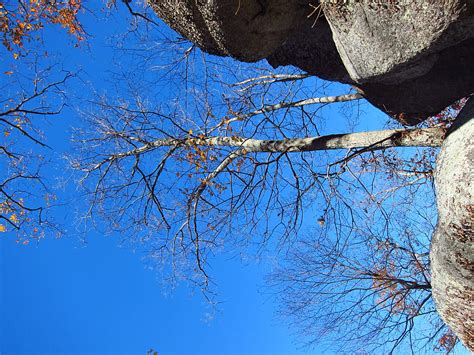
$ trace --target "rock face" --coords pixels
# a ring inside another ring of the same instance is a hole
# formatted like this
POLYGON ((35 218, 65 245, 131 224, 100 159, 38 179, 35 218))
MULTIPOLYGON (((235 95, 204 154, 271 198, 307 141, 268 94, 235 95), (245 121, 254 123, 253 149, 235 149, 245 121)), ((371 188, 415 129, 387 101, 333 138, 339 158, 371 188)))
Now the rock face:
POLYGON ((474 351, 474 99, 471 99, 461 112, 456 123, 444 142, 438 158, 435 178, 438 212, 438 224, 432 240, 430 254, 432 277, 432 291, 438 312, 446 323, 452 328, 469 350, 474 351))
POLYGON ((410 120, 404 123, 410 125, 418 123, 428 116, 434 115, 460 98, 468 95, 474 91, 474 65, 472 65, 474 56, 474 38, 462 42, 437 53, 437 60, 429 71, 421 76, 406 80, 398 84, 370 83, 358 85, 363 91, 368 101, 393 117, 401 119, 402 114, 410 120))
POLYGON ((319 77, 326 80, 355 84, 349 75, 340 57, 332 37, 332 33, 329 25, 324 17, 320 17, 315 23, 314 19, 303 18, 296 29, 288 37, 283 44, 276 49, 271 55, 266 58, 269 63, 274 67, 289 65, 295 66, 309 73, 314 73, 319 77))
POLYGON ((156 13, 175 30, 207 52, 213 54, 233 57, 239 60, 251 62, 260 60, 272 54, 286 39, 288 35, 301 19, 305 17, 307 3, 303 1, 271 0, 257 0, 253 1, 243 0, 149 0, 150 4, 156 13))
POLYGON ((361 84, 378 82, 390 85, 397 84, 409 79, 427 74, 437 61, 436 53, 470 38, 474 27, 473 4, 468 5, 468 1, 441 0, 437 1, 416 0, 414 1, 378 1, 350 2, 326 1, 322 3, 325 15, 332 29, 334 41, 344 64, 352 79, 361 84))
POLYGON ((148 0, 156 13, 173 28, 208 53, 225 56, 232 56, 238 60, 250 62, 267 59, 272 66, 293 65, 307 72, 328 80, 338 81, 356 86, 371 103, 407 125, 417 124, 429 116, 437 113, 456 100, 474 93, 474 70, 472 65, 474 49, 474 0, 408 1, 323 1, 311 7, 306 0, 148 0))
POLYGON ((428 116, 435 114, 458 98, 471 94, 474 90, 474 70, 471 65, 474 52, 474 1, 445 0, 435 1, 417 0, 415 1, 371 1, 361 2, 323 1, 322 5, 326 17, 331 27, 334 41, 343 63, 349 74, 371 103, 396 118, 404 118, 404 123, 410 125, 418 123, 428 116))

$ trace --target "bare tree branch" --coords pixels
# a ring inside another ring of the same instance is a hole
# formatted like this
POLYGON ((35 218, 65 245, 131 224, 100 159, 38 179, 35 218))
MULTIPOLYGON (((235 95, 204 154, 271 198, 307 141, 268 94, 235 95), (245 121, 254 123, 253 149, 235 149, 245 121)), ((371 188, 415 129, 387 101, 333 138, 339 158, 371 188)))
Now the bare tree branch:
POLYGON ((262 140, 232 136, 228 137, 186 138, 169 138, 159 139, 132 150, 111 155, 105 160, 92 167, 90 171, 98 169, 104 163, 131 156, 136 156, 161 147, 182 147, 187 146, 192 147, 196 146, 217 147, 235 147, 241 149, 245 152, 288 152, 303 152, 338 149, 370 148, 369 150, 393 147, 438 147, 442 144, 446 130, 440 126, 436 128, 429 128, 405 130, 404 129, 329 135, 325 136, 279 140, 262 140))
POLYGON ((325 104, 339 102, 344 102, 362 99, 364 97, 360 94, 356 93, 357 94, 351 94, 336 96, 319 97, 307 99, 291 102, 282 102, 278 104, 268 105, 264 106, 261 108, 251 112, 226 119, 214 129, 211 132, 225 124, 228 124, 237 121, 243 121, 255 116, 262 114, 280 110, 288 108, 294 108, 317 104, 325 104))

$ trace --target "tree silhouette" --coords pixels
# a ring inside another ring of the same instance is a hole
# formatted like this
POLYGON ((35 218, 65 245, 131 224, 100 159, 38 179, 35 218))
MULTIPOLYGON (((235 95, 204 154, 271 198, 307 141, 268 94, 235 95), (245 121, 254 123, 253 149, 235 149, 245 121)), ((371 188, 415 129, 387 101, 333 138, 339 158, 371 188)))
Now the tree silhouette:
POLYGON ((289 316, 308 344, 319 344, 321 334, 340 343, 342 349, 394 349, 403 346, 453 349, 458 340, 438 317, 431 295, 429 245, 436 221, 436 207, 432 188, 436 151, 465 101, 457 103, 418 127, 410 129, 389 121, 385 130, 330 134, 323 116, 333 103, 349 111, 348 124, 359 119, 361 95, 353 92, 328 95, 333 89, 303 73, 288 70, 277 72, 270 70, 226 65, 225 61, 213 64, 204 56, 202 63, 190 61, 195 49, 181 44, 181 55, 170 55, 171 63, 165 64, 160 90, 169 85, 182 85, 179 96, 166 102, 157 102, 144 93, 150 90, 150 80, 134 79, 116 101, 110 96, 101 98, 84 116, 88 124, 74 135, 80 151, 72 165, 84 173, 81 180, 91 199, 90 218, 104 218, 109 221, 109 228, 147 249, 151 260, 164 268, 171 280, 184 278, 198 286, 211 303, 215 301, 210 259, 221 250, 270 249, 285 260, 270 279, 282 304, 282 314, 289 316), (166 71, 168 67, 182 68, 182 82, 176 70, 168 73, 174 80, 167 81, 166 71), (317 231, 304 232, 309 224, 317 231))

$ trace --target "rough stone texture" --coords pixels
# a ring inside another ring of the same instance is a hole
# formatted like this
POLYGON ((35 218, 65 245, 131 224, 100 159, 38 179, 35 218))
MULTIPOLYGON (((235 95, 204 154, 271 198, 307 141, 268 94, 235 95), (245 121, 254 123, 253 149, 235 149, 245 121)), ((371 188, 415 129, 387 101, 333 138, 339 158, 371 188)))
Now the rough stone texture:
POLYGON ((437 227, 432 239, 430 253, 432 276, 432 290, 437 310, 445 322, 449 325, 462 341, 467 348, 474 352, 474 99, 470 99, 460 114, 455 127, 449 132, 438 157, 435 179, 439 219, 437 227))
POLYGON ((435 55, 439 58, 429 72, 422 76, 407 80, 397 85, 388 85, 380 83, 369 83, 358 86, 363 92, 367 100, 384 111, 393 116, 403 123, 409 125, 416 124, 428 117, 437 113, 457 100, 474 92, 474 39, 470 39, 446 49, 435 55))
POLYGON ((442 0, 436 1, 416 0, 414 1, 381 1, 349 2, 323 1, 322 6, 333 33, 333 38, 342 60, 352 79, 359 83, 375 83, 396 84, 428 73, 436 61, 436 56, 429 55, 456 44, 473 36, 474 26, 474 2, 467 0, 442 0))
POLYGON ((355 83, 350 77, 340 58, 339 54, 332 38, 332 32, 325 18, 321 17, 315 22, 314 18, 303 18, 299 26, 277 50, 267 58, 268 62, 274 67, 289 65, 297 67, 309 73, 312 73, 323 79, 331 81, 337 81, 351 84, 355 83))
POLYGON ((226 55, 226 53, 222 53, 219 51, 219 47, 211 35, 200 11, 196 1, 175 1, 171 0, 167 1, 162 1, 158 0, 154 1, 149 0, 149 3, 158 16, 172 28, 210 54, 221 55, 226 55))
POLYGON ((265 58, 275 67, 282 65, 292 65, 327 80, 333 80, 355 85, 371 103, 405 124, 413 125, 440 111, 453 102, 474 92, 474 71, 472 63, 474 59, 474 0, 406 1, 321 1, 321 6, 310 19, 306 18, 312 9, 305 0, 148 0, 156 13, 173 28, 208 53, 233 57, 239 60, 252 62, 265 58), (318 12, 321 16, 315 21, 318 12))
POLYGON ((239 60, 252 62, 260 60, 272 54, 287 38, 297 25, 297 22, 304 18, 307 11, 307 2, 302 0, 295 1, 277 0, 149 0, 150 4, 158 15, 174 29, 208 53, 226 56, 231 56, 239 60))

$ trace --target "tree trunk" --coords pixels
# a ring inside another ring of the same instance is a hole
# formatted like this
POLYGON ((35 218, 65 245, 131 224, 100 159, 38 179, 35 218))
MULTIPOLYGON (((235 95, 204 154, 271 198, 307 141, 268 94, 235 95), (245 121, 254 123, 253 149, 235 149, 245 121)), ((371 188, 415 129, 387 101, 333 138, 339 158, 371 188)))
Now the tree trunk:
POLYGON ((437 309, 442 318, 452 329, 468 349, 474 350, 474 200, 474 98, 471 98, 464 107, 442 146, 438 159, 435 178, 438 212, 438 224, 432 240, 430 254, 432 273, 432 290, 437 309))

